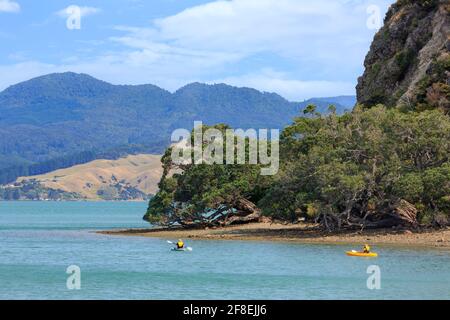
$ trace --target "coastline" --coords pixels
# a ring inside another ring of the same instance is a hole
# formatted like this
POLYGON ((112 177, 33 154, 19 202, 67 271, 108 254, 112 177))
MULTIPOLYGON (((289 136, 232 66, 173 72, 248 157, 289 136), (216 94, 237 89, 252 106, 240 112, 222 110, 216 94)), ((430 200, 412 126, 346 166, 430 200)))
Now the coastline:
POLYGON ((400 230, 384 229, 366 230, 362 232, 354 231, 348 231, 337 233, 329 233, 320 231, 313 225, 304 224, 290 225, 262 222, 252 224, 233 226, 222 228, 208 229, 177 229, 159 228, 98 231, 99 234, 114 236, 129 236, 171 239, 219 240, 260 241, 288 242, 314 244, 351 244, 359 246, 365 243, 376 245, 420 247, 450 249, 450 228, 438 230, 423 230, 419 231, 409 230, 400 230))

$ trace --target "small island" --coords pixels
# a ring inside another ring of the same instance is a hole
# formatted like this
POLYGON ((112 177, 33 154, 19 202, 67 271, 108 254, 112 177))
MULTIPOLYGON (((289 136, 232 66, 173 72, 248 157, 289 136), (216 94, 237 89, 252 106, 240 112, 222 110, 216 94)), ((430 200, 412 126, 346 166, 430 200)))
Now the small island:
MULTIPOLYGON (((399 1, 390 8, 383 27, 376 35, 365 61, 365 73, 358 81, 357 92, 358 102, 352 112, 340 113, 331 104, 326 112, 318 112, 316 105, 310 104, 280 133, 280 168, 276 175, 268 176, 260 175, 261 165, 177 164, 171 158, 172 147, 167 150, 162 160, 164 171, 157 194, 151 200, 145 219, 154 225, 166 228, 147 231, 131 231, 122 233, 232 239, 299 239, 311 241, 340 241, 406 243, 428 244, 446 246, 449 241, 448 226, 450 222, 450 88, 449 84, 450 64, 448 29, 443 21, 448 21, 448 5, 443 2, 412 3, 399 1)), ((201 130, 213 129, 222 133, 231 128, 225 124, 219 124, 211 127, 205 126, 201 130)), ((211 146, 212 142, 206 139, 202 142, 203 150, 211 146)), ((236 147, 227 141, 224 149, 236 147)), ((251 138, 247 137, 247 145, 251 144, 251 138)))

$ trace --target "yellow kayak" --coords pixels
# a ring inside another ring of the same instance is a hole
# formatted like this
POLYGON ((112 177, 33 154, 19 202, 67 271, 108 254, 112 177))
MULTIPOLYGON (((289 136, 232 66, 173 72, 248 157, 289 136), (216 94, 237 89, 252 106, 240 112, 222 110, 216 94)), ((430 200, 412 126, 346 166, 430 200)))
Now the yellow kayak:
POLYGON ((345 253, 349 256, 360 257, 376 257, 379 255, 376 253, 368 253, 353 251, 349 251, 345 253))

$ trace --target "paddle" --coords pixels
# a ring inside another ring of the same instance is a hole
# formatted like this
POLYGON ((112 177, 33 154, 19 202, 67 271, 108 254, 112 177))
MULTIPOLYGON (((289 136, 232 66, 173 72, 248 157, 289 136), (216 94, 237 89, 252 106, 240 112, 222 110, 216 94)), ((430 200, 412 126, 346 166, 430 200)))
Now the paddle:
MULTIPOLYGON (((188 251, 192 251, 194 250, 190 247, 189 247, 184 248, 188 251)), ((171 241, 167 240, 167 243, 175 245, 177 244, 171 241)))

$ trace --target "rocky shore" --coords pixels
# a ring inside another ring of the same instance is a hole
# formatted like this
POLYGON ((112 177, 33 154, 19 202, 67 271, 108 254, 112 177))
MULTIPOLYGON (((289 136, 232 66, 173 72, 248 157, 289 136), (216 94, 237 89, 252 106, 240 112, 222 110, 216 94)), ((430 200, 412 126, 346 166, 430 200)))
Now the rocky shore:
POLYGON ((372 245, 387 245, 421 247, 433 247, 450 249, 450 228, 436 230, 436 229, 409 230, 405 229, 382 229, 359 231, 348 231, 337 233, 329 233, 321 231, 314 225, 307 224, 289 225, 270 223, 255 223, 251 224, 212 229, 170 229, 164 228, 142 229, 114 230, 97 232, 101 234, 121 236, 134 236, 175 239, 224 240, 277 241, 304 243, 333 244, 350 244, 361 245, 368 242, 372 245))

